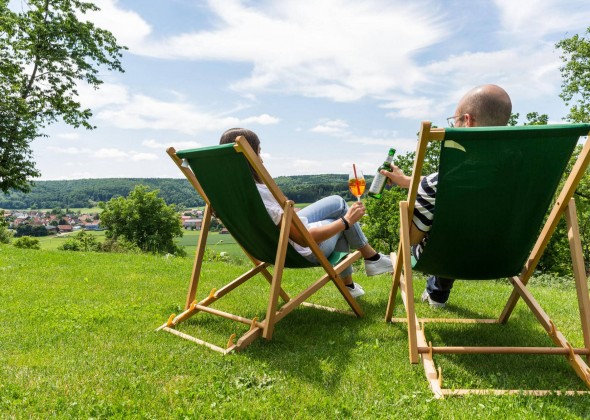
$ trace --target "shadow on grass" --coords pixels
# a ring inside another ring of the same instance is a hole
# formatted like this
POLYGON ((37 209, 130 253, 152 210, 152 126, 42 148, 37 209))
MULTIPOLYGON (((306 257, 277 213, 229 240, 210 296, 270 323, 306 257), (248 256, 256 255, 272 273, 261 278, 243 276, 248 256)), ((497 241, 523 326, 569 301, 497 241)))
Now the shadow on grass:
MULTIPOLYGON (((480 354, 450 355, 436 354, 434 358, 435 366, 442 368, 443 388, 515 389, 532 390, 588 390, 584 383, 577 375, 563 355, 497 354, 480 354)), ((479 324, 426 322, 425 327, 426 340, 434 346, 471 346, 492 347, 496 346, 539 347, 555 347, 551 339, 526 305, 521 300, 506 324, 479 324)), ((503 309, 503 304, 494 309, 489 304, 480 312, 474 311, 461 305, 448 304, 444 310, 434 310, 416 301, 416 309, 418 318, 459 318, 466 319, 497 318, 503 309), (490 315, 490 310, 497 310, 496 314, 490 315)), ((407 335, 407 329, 405 323, 395 323, 393 328, 400 329, 407 335)), ((403 305, 398 297, 397 305, 403 312, 403 305)), ((569 334, 564 332, 566 339, 569 334)))
MULTIPOLYGON (((339 389, 342 378, 352 364, 354 369, 358 369, 358 354, 366 352, 368 347, 374 345, 375 337, 386 335, 390 333, 383 322, 377 324, 367 320, 377 316, 382 319, 384 308, 383 303, 360 299, 359 303, 365 314, 363 318, 336 312, 301 306, 295 309, 275 325, 274 333, 270 342, 260 337, 241 352, 228 357, 248 358, 256 365, 266 365, 269 372, 280 372, 286 376, 309 382, 313 386, 329 389, 339 389)), ((232 296, 228 295, 213 304, 216 309, 225 310, 250 319, 256 316, 260 321, 265 317, 266 303, 264 299, 269 294, 268 283, 261 279, 252 279, 242 292, 232 296)), ((238 337, 248 330, 249 326, 206 314, 199 313, 180 325, 179 330, 223 347, 231 333, 236 333, 238 337)), ((318 304, 335 307, 342 310, 351 311, 349 307, 334 285, 328 283, 308 300, 318 304)), ((301 285, 288 278, 284 287, 291 296, 296 296, 292 289, 301 290, 301 285)), ((279 306, 285 303, 279 299, 279 306)), ((393 340, 390 334, 387 341, 393 340)))
POLYGON ((330 390, 340 389, 343 377, 349 369, 357 370, 365 361, 359 359, 359 355, 373 348, 375 336, 371 331, 376 326, 367 322, 374 312, 382 312, 382 307, 372 302, 359 302, 365 314, 363 318, 325 311, 317 308, 300 307, 292 312, 275 326, 275 332, 271 341, 258 340, 240 354, 250 359, 267 364, 271 369, 285 372, 290 376, 295 375, 304 380, 330 390))

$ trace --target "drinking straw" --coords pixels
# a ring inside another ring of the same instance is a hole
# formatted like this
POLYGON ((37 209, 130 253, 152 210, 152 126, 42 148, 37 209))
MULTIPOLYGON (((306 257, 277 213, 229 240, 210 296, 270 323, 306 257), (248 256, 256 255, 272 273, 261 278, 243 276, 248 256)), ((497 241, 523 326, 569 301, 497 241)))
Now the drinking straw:
POLYGON ((357 175, 355 163, 353 163, 353 170, 356 182, 357 192, 359 196, 359 198, 361 194, 360 189, 358 177, 357 175))

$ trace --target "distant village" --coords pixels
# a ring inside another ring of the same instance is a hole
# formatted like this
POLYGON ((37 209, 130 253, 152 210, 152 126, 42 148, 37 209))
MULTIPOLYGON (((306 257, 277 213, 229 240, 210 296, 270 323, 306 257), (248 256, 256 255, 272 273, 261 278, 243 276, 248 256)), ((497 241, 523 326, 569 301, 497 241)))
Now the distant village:
MULTIPOLYGON (((181 219, 183 227, 188 230, 201 230, 202 225, 203 211, 198 209, 194 209, 190 211, 186 211, 181 212, 181 219)), ((224 234, 228 234, 229 232, 221 223, 221 222, 213 216, 211 224, 211 230, 219 231, 219 233, 224 234)))
POLYGON ((50 212, 35 210, 20 210, 18 211, 4 210, 4 218, 8 223, 9 229, 18 230, 19 226, 28 225, 34 227, 43 227, 47 230, 48 234, 69 233, 73 231, 82 229, 89 230, 100 230, 100 223, 98 213, 79 214, 57 214, 50 212))
MULTIPOLYGON (((69 213, 59 213, 52 211, 30 210, 3 210, 4 218, 8 223, 8 228, 18 231, 20 226, 22 227, 26 225, 36 228, 43 227, 47 230, 48 235, 69 233, 79 230, 85 230, 96 231, 101 230, 99 213, 84 213, 80 214, 73 212, 69 213)), ((202 223, 203 211, 196 209, 184 210, 179 216, 182 222, 183 228, 189 230, 201 230, 202 223)), ((220 225, 218 229, 222 233, 227 233, 227 230, 220 225)))

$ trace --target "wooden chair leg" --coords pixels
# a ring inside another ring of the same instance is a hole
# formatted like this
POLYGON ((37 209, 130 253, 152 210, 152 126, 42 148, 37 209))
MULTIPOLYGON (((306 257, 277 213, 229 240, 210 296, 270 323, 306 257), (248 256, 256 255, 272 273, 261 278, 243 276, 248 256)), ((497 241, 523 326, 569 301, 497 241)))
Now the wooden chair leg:
POLYGON ((395 301, 400 284, 401 269, 402 265, 402 261, 401 242, 398 248, 398 254, 391 253, 391 257, 394 262, 394 271, 392 277, 393 278, 386 311, 385 320, 386 322, 390 322, 392 318, 395 304, 395 301))
POLYGON ((400 207, 400 233, 401 257, 403 264, 403 271, 404 279, 403 286, 405 289, 405 294, 406 298, 404 302, 406 308, 409 346, 409 357, 411 363, 419 363, 419 356, 417 346, 417 331, 415 310, 414 303, 414 297, 412 273, 409 231, 410 224, 410 220, 408 212, 408 201, 403 201, 399 203, 400 207))
POLYGON ((292 218, 294 211, 290 205, 285 205, 281 227, 277 253, 274 268, 266 316, 264 324, 263 336, 266 340, 270 340, 273 334, 279 296, 280 294, 282 277, 287 249, 292 218))
MULTIPOLYGON (((565 214, 568 232, 568 236, 572 261, 580 314, 580 318, 584 341, 584 347, 590 350, 590 299, 588 291, 586 271, 579 232, 579 228, 575 203, 575 199, 571 199, 565 214)), ((585 357, 588 364, 590 362, 590 355, 585 357)))
POLYGON ((184 309, 187 310, 195 299, 203 261, 211 220, 212 212, 210 206, 206 205, 197 246, 195 253, 195 258, 188 291, 184 309))

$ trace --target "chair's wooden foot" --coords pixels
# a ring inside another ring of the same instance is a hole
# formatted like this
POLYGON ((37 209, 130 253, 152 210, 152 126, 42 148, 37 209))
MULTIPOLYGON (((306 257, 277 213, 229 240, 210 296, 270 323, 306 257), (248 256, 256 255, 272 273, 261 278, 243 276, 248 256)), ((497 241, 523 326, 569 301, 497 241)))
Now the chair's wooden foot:
MULTIPOLYGON (((435 398, 440 399, 444 398, 442 387, 442 371, 439 366, 439 369, 437 369, 434 363, 432 351, 427 353, 423 353, 420 355, 422 362, 425 374, 435 398)), ((421 330, 417 330, 418 340, 419 343, 425 343, 426 341, 425 336, 423 330, 419 329, 421 330)), ((428 347, 432 348, 432 344, 430 342, 428 347)))
POLYGON ((234 341, 236 336, 235 332, 234 334, 233 333, 229 338, 226 347, 226 349, 231 349, 229 348, 235 347, 234 341))

